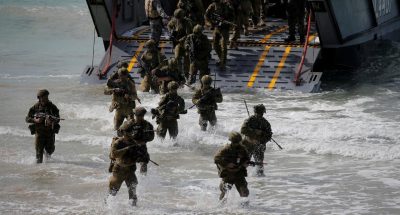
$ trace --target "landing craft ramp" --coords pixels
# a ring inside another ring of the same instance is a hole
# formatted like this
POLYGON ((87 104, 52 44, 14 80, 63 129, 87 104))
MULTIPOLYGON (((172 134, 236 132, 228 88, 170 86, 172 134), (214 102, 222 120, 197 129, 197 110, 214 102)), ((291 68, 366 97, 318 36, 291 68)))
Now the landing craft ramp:
MULTIPOLYGON (((214 50, 209 65, 211 75, 216 77, 216 82, 217 86, 223 89, 267 89, 292 90, 308 92, 312 92, 318 90, 322 72, 312 72, 312 68, 320 50, 316 32, 312 31, 309 37, 309 47, 302 68, 301 83, 297 86, 294 79, 303 55, 304 45, 299 43, 285 43, 283 39, 287 37, 287 26, 285 21, 280 19, 275 19, 267 21, 267 26, 250 29, 250 35, 246 36, 242 35, 238 43, 239 46, 238 50, 232 49, 228 50, 227 66, 225 70, 221 70, 215 65, 218 58, 214 50)), ((145 50, 144 44, 149 38, 150 30, 148 26, 142 26, 126 32, 113 44, 111 60, 109 71, 116 71, 115 65, 119 61, 124 61, 129 62, 129 70, 136 83, 140 83, 140 78, 137 72, 140 69, 136 58, 141 56, 145 50)), ((169 41, 168 34, 164 32, 160 44, 161 51, 169 58, 174 56, 171 42, 169 41)), ((212 30, 205 30, 206 36, 212 41, 212 30)), ((100 70, 105 63, 106 57, 100 65, 100 70)))
MULTIPOLYGON (((216 66, 217 56, 213 49, 209 66, 211 75, 215 76, 216 84, 224 90, 240 90, 263 89, 272 90, 276 89, 283 90, 293 90, 307 92, 313 92, 318 90, 322 73, 313 71, 313 67, 319 55, 320 49, 316 28, 312 24, 309 40, 308 50, 303 61, 304 45, 299 43, 285 44, 284 40, 288 35, 287 23, 286 19, 266 19, 266 27, 250 28, 250 34, 246 36, 242 35, 238 42, 238 50, 228 49, 227 65, 225 70, 221 70, 216 66), (301 73, 300 78, 296 78, 297 73, 301 73), (296 79, 301 81, 296 83, 296 79)), ((147 20, 143 14, 144 8, 142 8, 144 0, 139 0, 140 4, 131 4, 127 1, 121 1, 122 5, 113 5, 112 1, 96 0, 87 0, 88 6, 95 24, 98 36, 102 37, 107 52, 98 67, 87 66, 82 76, 82 82, 89 83, 104 83, 108 75, 117 70, 116 66, 119 61, 129 61, 129 70, 138 85, 141 81, 137 72, 139 68, 137 60, 145 51, 144 44, 149 38, 150 31, 149 26, 141 24, 147 20), (110 33, 114 27, 114 34, 110 33)), ((169 58, 173 56, 172 43, 165 28, 160 43, 161 51, 169 58)), ((212 31, 206 28, 205 33, 212 42, 212 31)))

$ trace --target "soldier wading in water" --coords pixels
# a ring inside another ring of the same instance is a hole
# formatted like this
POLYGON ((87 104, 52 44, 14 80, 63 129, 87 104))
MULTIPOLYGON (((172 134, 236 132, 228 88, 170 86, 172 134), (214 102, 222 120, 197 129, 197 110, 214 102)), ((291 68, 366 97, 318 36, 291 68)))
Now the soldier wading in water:
POLYGON ((48 99, 49 93, 50 92, 45 89, 38 91, 37 95, 38 101, 35 105, 30 108, 27 116, 26 117, 26 122, 32 124, 28 125, 32 135, 35 135, 36 163, 43 163, 43 155, 46 151, 46 156, 50 157, 50 155, 54 152, 55 148, 55 136, 59 131, 60 127, 59 123, 60 119, 59 112, 58 108, 48 99))

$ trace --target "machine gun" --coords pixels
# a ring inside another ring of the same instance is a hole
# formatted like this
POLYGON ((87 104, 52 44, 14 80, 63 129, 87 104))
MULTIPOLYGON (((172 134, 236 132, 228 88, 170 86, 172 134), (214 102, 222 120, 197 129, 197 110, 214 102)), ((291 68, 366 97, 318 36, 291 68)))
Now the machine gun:
POLYGON ((236 27, 238 26, 234 23, 227 20, 220 15, 215 13, 212 13, 211 16, 211 18, 215 20, 215 21, 219 23, 218 26, 220 26, 224 24, 236 27))

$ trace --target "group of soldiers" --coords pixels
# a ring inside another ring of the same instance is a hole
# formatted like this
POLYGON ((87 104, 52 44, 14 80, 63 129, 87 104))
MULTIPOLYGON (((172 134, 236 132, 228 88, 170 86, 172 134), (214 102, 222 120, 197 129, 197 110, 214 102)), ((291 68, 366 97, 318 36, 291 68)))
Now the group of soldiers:
MULTIPOLYGON (((138 183, 135 173, 136 163, 140 163, 140 173, 146 175, 149 161, 158 164, 150 160, 150 156, 147 150, 147 143, 152 141, 156 134, 163 140, 168 130, 170 138, 176 138, 178 134, 178 123, 179 115, 187 112, 184 100, 177 93, 179 85, 173 81, 168 84, 168 91, 161 99, 157 108, 150 110, 155 118, 158 126, 155 131, 151 122, 144 119, 147 111, 143 106, 136 107, 135 99, 140 101, 137 96, 134 82, 127 73, 123 73, 119 70, 117 79, 108 81, 115 83, 114 87, 108 86, 104 92, 112 94, 111 112, 115 110, 114 125, 117 134, 112 140, 109 156, 111 160, 109 170, 112 175, 109 180, 109 195, 115 196, 124 181, 128 188, 129 198, 133 207, 137 202, 136 188, 138 183), (125 88, 118 88, 116 83, 127 86, 125 88)), ((221 192, 220 199, 224 201, 225 193, 235 185, 241 197, 247 197, 249 193, 246 180, 247 173, 246 166, 251 165, 256 165, 258 177, 264 175, 263 160, 267 142, 271 140, 272 134, 270 123, 262 116, 266 111, 263 104, 254 106, 254 115, 245 120, 239 133, 234 131, 228 135, 231 143, 227 145, 216 154, 214 159, 217 166, 219 175, 222 179, 220 187, 221 192), (255 162, 249 160, 253 155, 255 162)), ((60 131, 60 117, 58 108, 49 99, 49 91, 44 89, 37 92, 38 102, 30 108, 26 120, 32 133, 35 137, 36 163, 42 163, 44 154, 48 159, 55 150, 55 135, 60 131)), ((217 122, 215 111, 217 107, 217 103, 221 103, 223 99, 221 92, 211 86, 212 78, 207 75, 202 78, 202 87, 196 91, 192 98, 192 102, 198 108, 200 129, 203 131, 207 130, 207 125, 215 126, 217 122)))

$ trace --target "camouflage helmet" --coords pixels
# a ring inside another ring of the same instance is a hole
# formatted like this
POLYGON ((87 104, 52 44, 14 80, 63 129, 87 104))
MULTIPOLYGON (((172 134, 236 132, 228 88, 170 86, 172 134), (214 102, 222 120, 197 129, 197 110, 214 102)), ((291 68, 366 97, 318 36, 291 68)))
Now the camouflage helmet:
POLYGON ((144 46, 147 48, 152 48, 156 46, 156 44, 155 40, 151 39, 147 41, 146 42, 144 46))
POLYGON ((128 68, 123 67, 119 69, 118 72, 118 76, 128 76, 129 72, 127 69, 128 68))
POLYGON ((242 141, 242 137, 240 133, 236 132, 231 132, 229 135, 229 141, 231 141, 233 143, 240 143, 238 142, 242 141))
POLYGON ((204 75, 201 79, 201 83, 204 85, 211 85, 212 81, 213 81, 211 77, 208 75, 204 75))
POLYGON ((260 113, 261 114, 266 113, 266 109, 264 105, 263 104, 259 104, 255 106, 254 107, 254 112, 256 113, 260 113))
POLYGON ((145 108, 143 107, 136 107, 134 111, 135 115, 138 116, 144 116, 147 112, 145 108))
POLYGON ((197 24, 193 29, 193 33, 198 34, 202 33, 203 31, 203 27, 199 24, 197 24))
POLYGON ((168 84, 167 88, 168 86, 168 90, 173 90, 171 89, 175 90, 179 88, 179 84, 174 81, 172 81, 169 83, 168 84))
POLYGON ((178 19, 180 19, 184 18, 185 14, 185 11, 182 9, 176 9, 174 12, 174 17, 178 19))
POLYGON ((37 95, 38 99, 40 97, 48 96, 49 95, 49 91, 46 89, 42 89, 38 91, 37 95))
POLYGON ((119 61, 117 65, 117 68, 120 68, 118 69, 123 68, 128 68, 129 65, 128 64, 126 61, 119 61))

